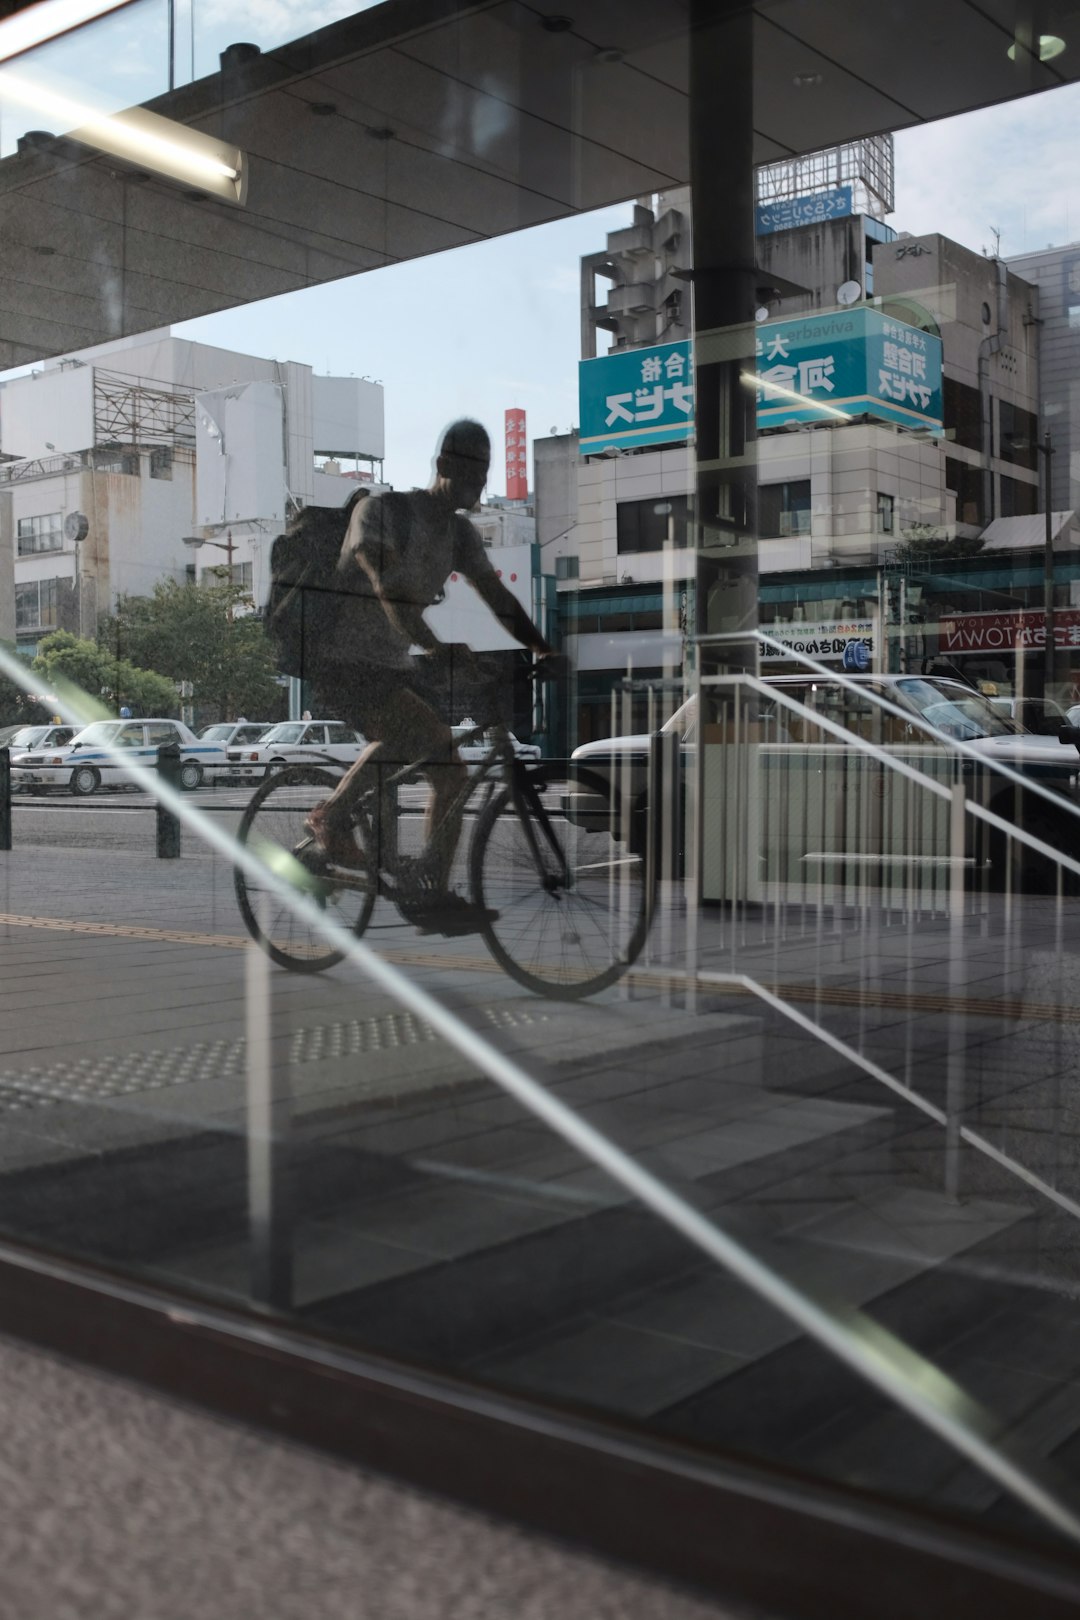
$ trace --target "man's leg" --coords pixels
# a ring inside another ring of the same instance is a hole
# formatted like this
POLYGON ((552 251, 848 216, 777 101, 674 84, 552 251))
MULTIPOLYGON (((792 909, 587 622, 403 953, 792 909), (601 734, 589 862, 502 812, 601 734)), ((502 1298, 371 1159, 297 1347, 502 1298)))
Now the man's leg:
POLYGON ((377 783, 380 773, 392 772, 412 763, 420 763, 432 789, 424 831, 429 846, 437 829, 439 833, 432 846, 431 879, 436 888, 447 887, 464 815, 463 790, 468 774, 457 753, 452 732, 428 705, 407 687, 382 695, 368 694, 365 717, 367 729, 376 736, 309 821, 331 858, 342 864, 356 864, 345 859, 352 843, 349 827, 352 810, 361 795, 377 783))

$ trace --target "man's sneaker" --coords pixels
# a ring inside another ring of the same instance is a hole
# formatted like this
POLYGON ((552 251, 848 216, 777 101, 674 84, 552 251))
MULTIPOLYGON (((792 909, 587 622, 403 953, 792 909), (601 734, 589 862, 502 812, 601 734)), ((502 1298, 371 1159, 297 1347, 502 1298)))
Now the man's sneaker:
POLYGON ((326 809, 324 804, 313 809, 306 819, 305 827, 314 837, 330 865, 351 870, 365 870, 367 864, 365 858, 348 831, 327 824, 326 809))
POLYGON ((421 907, 412 908, 410 917, 420 934, 426 935, 438 933, 450 937, 482 932, 485 926, 497 920, 499 912, 474 904, 455 892, 449 891, 432 897, 421 907))

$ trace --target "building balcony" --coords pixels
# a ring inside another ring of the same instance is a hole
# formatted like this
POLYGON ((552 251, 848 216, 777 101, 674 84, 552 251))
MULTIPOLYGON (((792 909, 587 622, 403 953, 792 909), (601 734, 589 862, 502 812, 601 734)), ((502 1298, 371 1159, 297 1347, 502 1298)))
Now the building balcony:
POLYGON ((609 255, 635 257, 653 253, 653 226, 651 220, 647 223, 635 224, 622 230, 610 233, 607 238, 607 251, 609 255))
POLYGON ((651 313, 655 310, 657 289, 655 283, 648 282, 621 286, 612 289, 607 300, 607 310, 610 315, 639 314, 651 313))

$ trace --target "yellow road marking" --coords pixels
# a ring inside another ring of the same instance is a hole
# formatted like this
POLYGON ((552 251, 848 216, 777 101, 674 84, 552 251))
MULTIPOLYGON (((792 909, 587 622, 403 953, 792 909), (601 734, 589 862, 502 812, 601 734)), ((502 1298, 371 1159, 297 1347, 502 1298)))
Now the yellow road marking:
MULTIPOLYGON (((1034 1019, 1080 1024, 1080 1007, 1012 998, 955 997, 942 993, 800 983, 762 980, 765 988, 791 1002, 832 1006, 875 1007, 922 1013, 961 1013, 1018 1021, 1034 1019)), ((160 929, 136 925, 0 913, 0 925, 78 934, 241 951, 249 943, 248 936, 160 929)), ((501 972, 490 956, 441 955, 415 947, 385 947, 377 953, 395 965, 472 972, 501 972)), ((681 974, 636 967, 630 971, 634 984, 647 988, 685 990, 688 982, 681 974)), ((704 994, 744 996, 748 993, 740 985, 703 982, 697 988, 704 994)))

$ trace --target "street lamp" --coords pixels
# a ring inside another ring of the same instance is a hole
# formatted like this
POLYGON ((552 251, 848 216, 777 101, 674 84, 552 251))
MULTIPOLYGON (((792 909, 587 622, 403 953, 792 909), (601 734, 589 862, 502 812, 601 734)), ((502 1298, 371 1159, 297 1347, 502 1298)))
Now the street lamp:
POLYGON ((1044 566, 1044 675, 1043 696, 1050 698, 1055 677, 1054 573, 1051 459, 1054 453, 1051 431, 1046 430, 1042 444, 1037 447, 1045 459, 1044 505, 1045 509, 1044 566))
POLYGON ((74 555, 74 590, 76 613, 76 634, 82 639, 84 621, 82 591, 81 547, 89 532, 89 522, 85 515, 80 512, 75 511, 68 514, 64 522, 64 537, 71 544, 74 555))
MULTIPOLYGON (((193 536, 183 537, 182 543, 191 549, 196 550, 206 545, 226 551, 229 584, 233 584, 233 559, 236 548, 229 529, 225 542, 207 540, 203 537, 193 536)), ((231 595, 227 605, 227 622, 232 623, 234 619, 234 607, 231 595)))

